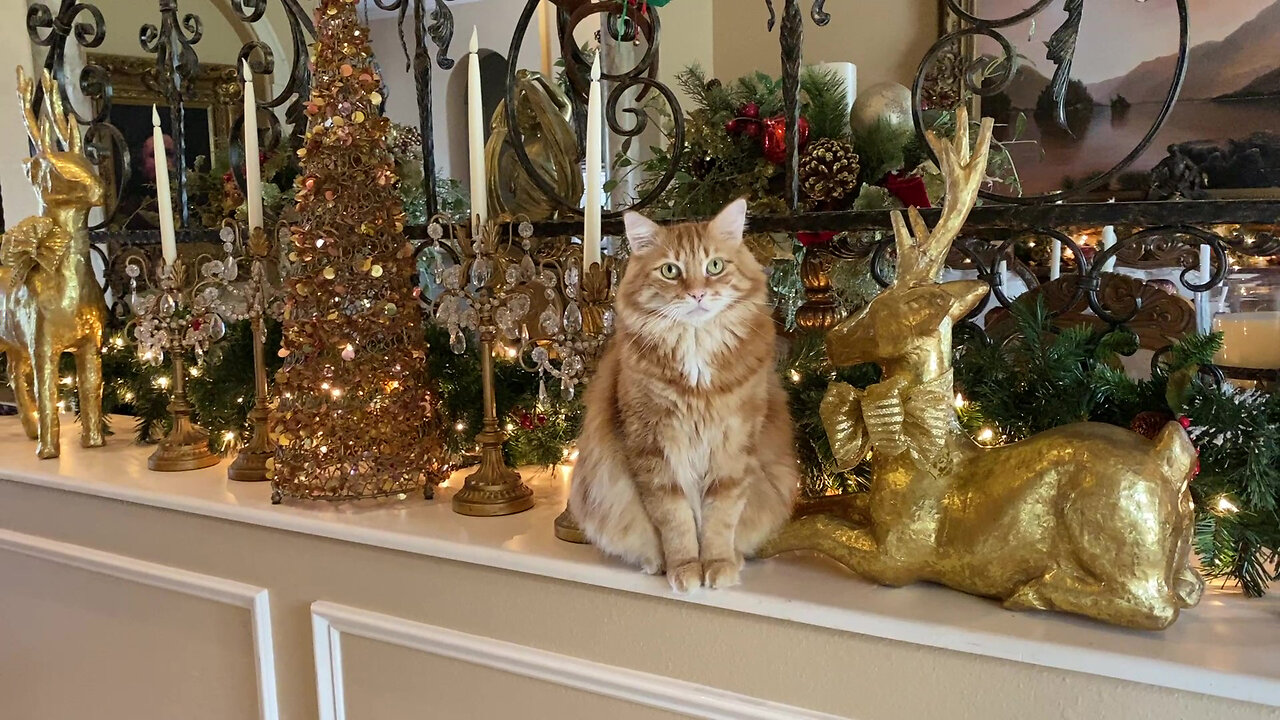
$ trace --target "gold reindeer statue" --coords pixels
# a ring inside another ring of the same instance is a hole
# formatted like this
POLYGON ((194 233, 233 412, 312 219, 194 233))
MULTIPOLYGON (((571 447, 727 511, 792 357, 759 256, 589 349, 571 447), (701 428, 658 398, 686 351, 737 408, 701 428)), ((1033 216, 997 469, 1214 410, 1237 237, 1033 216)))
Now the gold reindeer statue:
POLYGON ((970 157, 967 116, 960 112, 954 141, 928 136, 947 178, 946 200, 936 227, 931 231, 917 212, 909 211, 910 232, 899 213, 893 215, 898 267, 895 283, 827 336, 828 354, 836 366, 875 362, 882 368, 882 381, 862 391, 840 382, 830 386, 819 410, 837 458, 845 469, 858 463, 871 451, 872 481, 866 502, 800 517, 789 524, 763 549, 764 556, 803 549, 821 552, 876 583, 894 586, 929 580, 972 594, 1002 599, 1006 608, 1064 611, 1134 628, 1163 629, 1200 600, 1204 582, 1189 564, 1193 514, 1188 486, 1196 453, 1181 425, 1170 422, 1153 441, 1114 425, 1083 422, 1060 427, 1003 447, 980 448, 958 426, 953 411, 952 327, 986 297, 987 287, 981 280, 936 282, 951 245, 965 222, 984 178, 992 125, 984 119, 975 151, 970 157))
POLYGON ((7 357, 8 371, 25 433, 38 441, 37 454, 41 459, 59 456, 58 382, 60 354, 70 351, 76 355, 82 445, 96 448, 104 444, 101 411, 102 382, 101 369, 102 330, 108 312, 91 264, 87 222, 88 211, 103 202, 104 185, 82 152, 82 140, 75 116, 64 111, 59 89, 46 70, 42 78, 44 104, 39 119, 33 112, 34 84, 20 66, 18 70, 18 97, 35 154, 23 163, 42 212, 19 223, 0 238, 0 349, 7 357))

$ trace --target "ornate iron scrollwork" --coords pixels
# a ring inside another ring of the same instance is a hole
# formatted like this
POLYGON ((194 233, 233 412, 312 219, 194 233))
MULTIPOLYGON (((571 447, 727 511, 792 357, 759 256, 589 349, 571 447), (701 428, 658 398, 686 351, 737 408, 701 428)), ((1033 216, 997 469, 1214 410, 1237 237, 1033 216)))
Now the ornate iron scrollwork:
MULTIPOLYGON (((631 205, 629 209, 640 209, 655 201, 673 180, 684 148, 684 121, 678 98, 670 88, 656 79, 660 24, 656 8, 648 6, 647 22, 637 23, 637 28, 648 44, 643 54, 633 67, 622 73, 602 73, 602 78, 613 83, 605 102, 605 119, 612 132, 625 137, 638 137, 648 126, 648 116, 641 110, 632 107, 620 108, 621 100, 628 89, 640 87, 635 99, 643 98, 651 89, 659 95, 667 106, 673 122, 671 160, 665 174, 631 205), (620 119, 622 112, 630 115, 633 122, 625 126, 620 119)), ((531 161, 519 128, 516 97, 516 62, 508 66, 506 97, 508 139, 517 161, 537 188, 559 208, 570 213, 579 214, 578 198, 563 198, 531 161)), ((560 27, 562 50, 574 102, 580 103, 586 94, 585 74, 590 61, 574 46, 574 29, 588 17, 604 13, 621 13, 623 2, 595 2, 579 6, 560 27)), ((518 20, 513 34, 508 57, 518 58, 539 0, 528 0, 518 20)), ((622 211, 605 211, 603 218, 619 218, 622 211)))
MULTIPOLYGON (((54 78, 63 98, 63 106, 74 114, 78 123, 85 128, 84 146, 88 159, 101 169, 101 164, 109 158, 112 162, 111 174, 121 179, 114 197, 107 198, 103 220, 89 229, 100 229, 110 220, 119 204, 130 167, 129 151, 122 134, 109 122, 112 94, 109 73, 96 63, 88 63, 80 71, 78 79, 68 77, 66 50, 68 39, 74 35, 77 46, 86 50, 99 47, 106 38, 106 26, 102 12, 93 4, 71 0, 61 0, 56 14, 44 3, 29 6, 26 17, 26 27, 31 44, 48 49, 43 66, 54 78), (83 114, 67 93, 67 88, 76 86, 89 103, 89 114, 83 114)), ((43 89, 38 83, 32 101, 35 112, 43 102, 43 89)))
POLYGON ((451 70, 456 62, 448 55, 454 32, 453 13, 444 0, 432 0, 433 8, 428 16, 424 8, 425 0, 372 0, 379 9, 397 12, 399 39, 406 58, 406 67, 413 72, 422 143, 424 177, 423 181, 427 216, 433 216, 439 211, 435 180, 436 173, 432 108, 432 60, 427 38, 436 48, 435 64, 442 70, 451 70), (413 5, 413 25, 414 51, 410 59, 404 32, 410 1, 413 5))
MULTIPOLYGON (((289 31, 288 49, 290 58, 285 84, 278 92, 258 100, 257 107, 266 111, 265 137, 259 147, 267 151, 277 149, 286 136, 275 113, 270 111, 284 106, 285 121, 290 125, 287 146, 299 145, 306 128, 305 104, 311 85, 308 48, 315 36, 315 29, 310 17, 297 0, 280 0, 289 31)), ((252 75, 277 75, 275 51, 260 38, 244 43, 238 54, 238 65, 246 62, 252 75)), ((258 22, 265 16, 269 0, 230 0, 231 9, 240 21, 251 25, 258 22)), ((237 178, 243 188, 243 117, 232 127, 232 165, 238 169, 237 178)))
MULTIPOLYGON (((174 152, 181 168, 186 156, 185 131, 185 110, 184 103, 187 85, 199 71, 199 59, 194 47, 203 37, 203 22, 196 14, 188 13, 179 17, 177 0, 159 0, 160 24, 143 24, 139 31, 140 46, 147 53, 156 55, 154 74, 147 78, 153 90, 167 97, 171 119, 170 134, 174 140, 174 152)), ((186 172, 177 172, 174 184, 177 190, 180 223, 184 228, 189 224, 190 207, 187 191, 186 172)))

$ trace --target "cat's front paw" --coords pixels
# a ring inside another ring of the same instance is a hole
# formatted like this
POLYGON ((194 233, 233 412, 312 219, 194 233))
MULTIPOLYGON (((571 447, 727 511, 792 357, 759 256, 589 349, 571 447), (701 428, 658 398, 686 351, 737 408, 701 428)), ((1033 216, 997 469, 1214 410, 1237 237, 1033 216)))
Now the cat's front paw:
POLYGON ((740 583, 740 571, 742 564, 740 560, 710 560, 704 566, 705 585, 710 588, 723 588, 735 586, 740 583))
POLYGON ((668 569, 667 578, 673 590, 680 593, 688 593, 691 589, 701 586, 703 578, 703 569, 701 563, 696 561, 680 564, 668 569))

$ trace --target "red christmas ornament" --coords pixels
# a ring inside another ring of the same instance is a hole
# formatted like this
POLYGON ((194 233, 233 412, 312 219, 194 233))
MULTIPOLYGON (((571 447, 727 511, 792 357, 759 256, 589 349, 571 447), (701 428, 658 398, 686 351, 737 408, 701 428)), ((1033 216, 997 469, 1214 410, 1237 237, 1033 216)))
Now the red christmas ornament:
POLYGON ((880 184, 904 204, 909 207, 927 208, 932 206, 922 176, 901 172, 887 174, 880 184))
POLYGON ((755 119, 759 119, 760 115, 760 108, 758 104, 754 102, 748 102, 743 106, 739 112, 739 115, 748 118, 755 119))
POLYGON ((523 410, 519 412, 518 421, 521 427, 526 430, 530 430, 534 428, 534 423, 531 414, 523 410))
POLYGON ((821 246, 826 244, 838 234, 836 232, 828 231, 803 231, 797 233, 797 240, 805 247, 821 246))
MULTIPOLYGON (((762 148, 764 157, 775 164, 782 164, 786 162, 787 146, 786 136, 787 130, 785 118, 780 115, 762 120, 762 148)), ((798 149, 803 149, 808 140, 809 124, 806 118, 800 117, 798 123, 798 149)))
POLYGON ((1178 421, 1185 430, 1189 430, 1192 424, 1191 419, 1187 416, 1179 416, 1178 421))

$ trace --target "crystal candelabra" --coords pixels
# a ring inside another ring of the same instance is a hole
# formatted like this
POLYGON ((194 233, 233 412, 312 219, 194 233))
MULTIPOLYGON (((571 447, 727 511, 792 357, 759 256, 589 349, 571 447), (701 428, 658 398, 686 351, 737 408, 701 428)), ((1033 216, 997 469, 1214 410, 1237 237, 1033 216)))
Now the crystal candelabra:
POLYGON ((223 318, 233 322, 247 319, 251 326, 254 361, 254 404, 248 416, 253 433, 228 469, 228 478, 235 481, 250 482, 266 481, 276 448, 269 434, 268 417, 268 384, 264 349, 267 315, 277 314, 278 294, 267 279, 267 261, 271 254, 272 244, 266 232, 260 227, 250 229, 247 243, 243 238, 240 224, 228 219, 220 230, 226 260, 212 260, 203 264, 201 270, 205 278, 196 292, 198 296, 207 298, 212 308, 223 318), (247 259, 251 270, 248 282, 239 282, 239 265, 247 259))
MULTIPOLYGON (((474 332, 479 336, 483 400, 483 423, 477 438, 481 453, 479 468, 466 478, 463 487, 453 496, 453 510, 463 515, 490 516, 514 514, 531 508, 534 503, 532 492, 522 481, 518 472, 507 465, 503 456, 503 446, 506 436, 499 426, 494 391, 493 356, 499 337, 511 341, 518 338, 522 319, 528 313, 531 301, 527 290, 520 287, 534 281, 532 261, 526 253, 521 261, 512 263, 513 245, 509 237, 504 243, 499 225, 492 221, 482 226, 477 236, 463 239, 445 238, 446 226, 453 233, 458 231, 446 219, 434 218, 427 229, 436 249, 456 261, 446 267, 436 265, 435 280, 442 290, 434 302, 433 313, 438 323, 449 331, 451 350, 464 353, 466 332, 474 332)), ((519 225, 522 245, 526 246, 533 229, 527 221, 519 225)))
MULTIPOLYGON (((608 256, 584 269, 580 268, 573 246, 568 246, 569 259, 545 261, 537 279, 544 289, 547 305, 539 317, 537 339, 525 337, 521 349, 521 362, 526 369, 559 379, 562 394, 569 400, 575 395, 577 386, 591 376, 613 325, 612 304, 617 276, 612 258, 608 256)), ((555 520, 555 535, 565 541, 583 543, 588 542, 567 507, 555 520)), ((545 397, 545 380, 540 382, 540 396, 545 397)))
MULTIPOLYGON (((142 298, 134 296, 131 303, 135 316, 134 332, 140 358, 154 366, 161 365, 167 352, 172 364, 172 393, 169 408, 172 415, 172 428, 147 461, 150 469, 163 472, 192 470, 216 465, 221 458, 209 449, 209 434, 190 420, 191 408, 185 393, 185 354, 189 349, 201 358, 211 342, 221 339, 225 332, 224 320, 213 309, 208 293, 195 293, 185 264, 180 258, 158 270, 156 293, 142 298)), ((125 268, 134 287, 142 269, 137 264, 125 268)))

